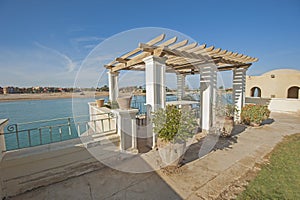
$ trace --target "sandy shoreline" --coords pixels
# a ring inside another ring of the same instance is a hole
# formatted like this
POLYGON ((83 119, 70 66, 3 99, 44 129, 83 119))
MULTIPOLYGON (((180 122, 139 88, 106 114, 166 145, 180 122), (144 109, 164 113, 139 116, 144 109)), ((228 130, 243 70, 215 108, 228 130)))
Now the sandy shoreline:
POLYGON ((51 93, 31 94, 5 94, 7 95, 0 94, 0 102, 18 101, 33 100, 47 100, 51 99, 70 98, 94 98, 108 96, 108 92, 84 92, 84 95, 83 95, 79 93, 51 93))

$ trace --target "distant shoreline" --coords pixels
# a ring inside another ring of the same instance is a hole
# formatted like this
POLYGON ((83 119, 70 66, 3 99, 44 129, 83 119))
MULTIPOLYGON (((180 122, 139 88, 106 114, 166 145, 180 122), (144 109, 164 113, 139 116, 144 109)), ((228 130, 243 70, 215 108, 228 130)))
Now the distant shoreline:
POLYGON ((109 93, 107 92, 83 92, 82 94, 80 93, 49 93, 29 94, 4 94, 6 95, 0 94, 0 103, 3 102, 21 101, 32 100, 49 100, 54 99, 73 98, 88 98, 101 97, 108 96, 109 93))

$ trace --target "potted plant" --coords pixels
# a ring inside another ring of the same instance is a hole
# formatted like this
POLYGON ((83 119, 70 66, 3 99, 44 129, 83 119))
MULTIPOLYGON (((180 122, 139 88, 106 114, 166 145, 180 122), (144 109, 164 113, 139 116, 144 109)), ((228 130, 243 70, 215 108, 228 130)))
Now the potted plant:
POLYGON ((173 105, 169 105, 164 109, 158 109, 154 114, 153 120, 154 126, 154 132, 157 134, 158 140, 157 144, 159 153, 162 159, 163 165, 174 166, 178 166, 182 160, 184 154, 186 149, 186 141, 190 138, 192 138, 196 130, 197 124, 195 117, 190 110, 186 109, 180 109, 173 105))
POLYGON ((230 136, 232 131, 234 127, 234 115, 239 112, 238 111, 235 105, 231 104, 227 104, 225 107, 224 111, 225 113, 224 121, 222 131, 222 136, 226 137, 230 136))
POLYGON ((269 118, 270 112, 270 110, 266 107, 268 106, 262 105, 248 104, 242 108, 241 115, 241 119, 242 123, 253 126, 260 126, 263 121, 269 118))
POLYGON ((104 99, 97 99, 96 102, 97 107, 103 107, 104 105, 104 99))

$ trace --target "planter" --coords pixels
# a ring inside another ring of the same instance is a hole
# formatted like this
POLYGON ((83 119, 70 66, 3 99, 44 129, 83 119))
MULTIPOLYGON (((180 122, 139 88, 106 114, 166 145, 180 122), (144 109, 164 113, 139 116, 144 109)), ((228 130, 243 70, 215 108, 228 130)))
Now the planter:
POLYGON ((95 101, 97 102, 96 103, 97 107, 103 107, 104 105, 104 99, 99 99, 95 101))
POLYGON ((258 127, 262 124, 259 124, 254 122, 250 122, 250 126, 254 127, 258 127))
POLYGON ((234 118, 232 117, 225 117, 223 125, 222 134, 222 136, 226 137, 230 136, 232 131, 234 127, 234 118))
POLYGON ((117 97, 117 102, 119 106, 120 109, 123 110, 129 110, 130 108, 131 101, 132 97, 119 97, 118 99, 117 97))
POLYGON ((175 166, 175 167, 179 166, 183 159, 184 154, 186 150, 186 142, 178 143, 174 143, 158 141, 158 149, 160 157, 161 157, 162 163, 164 167, 169 166, 175 166))

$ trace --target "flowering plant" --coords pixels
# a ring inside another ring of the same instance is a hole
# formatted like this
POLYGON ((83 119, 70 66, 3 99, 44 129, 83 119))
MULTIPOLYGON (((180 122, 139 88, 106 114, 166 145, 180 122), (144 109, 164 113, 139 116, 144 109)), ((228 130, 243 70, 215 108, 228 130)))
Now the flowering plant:
POLYGON ((266 107, 268 106, 260 105, 248 104, 242 108, 241 115, 241 122, 250 125, 248 124, 252 124, 252 123, 260 125, 264 120, 268 119, 270 114, 270 110, 266 107))

